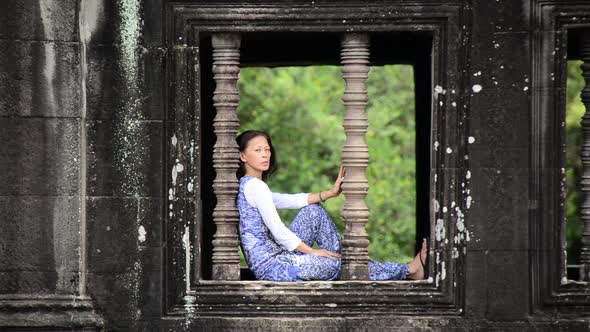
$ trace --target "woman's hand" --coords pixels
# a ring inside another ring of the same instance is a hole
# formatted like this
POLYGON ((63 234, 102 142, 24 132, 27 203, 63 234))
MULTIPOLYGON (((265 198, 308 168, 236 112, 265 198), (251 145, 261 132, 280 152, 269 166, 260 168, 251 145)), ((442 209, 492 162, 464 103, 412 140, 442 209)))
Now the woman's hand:
POLYGON ((341 186, 344 178, 345 172, 345 170, 343 166, 341 166, 339 172, 338 176, 333 186, 329 191, 331 197, 335 197, 339 196, 342 191, 342 190, 341 186))
POLYGON ((335 252, 330 251, 325 249, 313 249, 311 253, 317 256, 326 257, 333 260, 336 260, 341 258, 341 255, 335 252))
POLYGON ((308 195, 308 203, 313 204, 324 201, 331 198, 338 196, 342 191, 341 187, 344 177, 345 173, 345 169, 341 165, 338 176, 333 186, 330 190, 312 194, 308 195))
POLYGON ((299 251, 300 252, 307 254, 312 254, 317 256, 326 257, 330 259, 335 260, 339 259, 341 256, 340 254, 324 249, 315 249, 306 244, 305 242, 301 241, 301 242, 295 249, 299 251))

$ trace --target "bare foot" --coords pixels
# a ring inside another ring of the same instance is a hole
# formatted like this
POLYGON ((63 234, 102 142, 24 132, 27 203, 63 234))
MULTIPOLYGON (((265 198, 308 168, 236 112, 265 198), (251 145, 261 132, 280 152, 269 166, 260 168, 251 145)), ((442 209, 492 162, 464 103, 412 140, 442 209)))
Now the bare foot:
POLYGON ((422 243, 422 247, 419 253, 415 257, 412 262, 408 263, 409 269, 409 273, 407 277, 408 279, 417 280, 424 279, 425 272, 424 271, 424 267, 421 262, 426 262, 427 254, 428 256, 426 240, 425 238, 422 243))

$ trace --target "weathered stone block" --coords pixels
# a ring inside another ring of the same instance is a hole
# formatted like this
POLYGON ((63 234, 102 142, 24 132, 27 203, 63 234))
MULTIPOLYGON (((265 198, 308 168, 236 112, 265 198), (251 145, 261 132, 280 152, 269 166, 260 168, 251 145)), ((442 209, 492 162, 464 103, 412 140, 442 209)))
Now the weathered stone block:
POLYGON ((0 234, 0 247, 2 251, 0 258, 0 273, 4 274, 7 278, 0 278, 0 293, 25 293, 44 292, 73 293, 77 291, 78 283, 80 236, 80 214, 79 197, 0 197, 0 224, 3 225, 0 234))
POLYGON ((528 248, 529 202, 527 182, 521 179, 528 179, 529 175, 528 169, 472 169, 471 181, 469 185, 471 200, 471 208, 466 211, 465 223, 471 239, 467 244, 469 249, 523 250, 528 248))
POLYGON ((144 21, 145 19, 143 38, 147 47, 153 47, 162 46, 164 42, 164 21, 162 18, 162 12, 166 9, 165 5, 169 1, 161 0, 155 0, 144 2, 144 21))
POLYGON ((162 177, 153 174, 162 174, 163 170, 162 136, 163 132, 163 123, 155 121, 137 121, 133 120, 125 121, 119 119, 111 121, 88 121, 88 146, 87 155, 88 169, 87 173, 88 179, 87 192, 88 196, 108 196, 112 195, 146 197, 158 197, 162 195, 162 177))
POLYGON ((91 272, 98 273, 126 273, 135 268, 135 263, 140 253, 140 248, 159 247, 162 241, 161 222, 161 199, 143 198, 127 198, 91 197, 87 199, 88 251, 88 265, 91 272))
POLYGON ((92 45, 87 52, 88 73, 86 82, 87 94, 87 117, 91 119, 98 119, 105 120, 130 113, 133 118, 148 120, 164 120, 164 92, 166 88, 164 83, 165 71, 165 58, 164 51, 160 49, 142 49, 136 62, 121 57, 120 48, 113 46, 100 46, 92 45), (129 70, 135 70, 139 81, 133 83, 133 90, 127 85, 125 76, 127 76, 129 70), (138 109, 131 113, 130 106, 138 109))
MULTIPOLYGON (((527 34, 501 34, 482 46, 480 42, 472 52, 473 57, 482 57, 480 65, 475 64, 470 67, 468 92, 471 106, 467 113, 470 130, 469 135, 474 137, 479 144, 491 148, 517 148, 524 149, 528 148, 529 141, 530 95, 532 91, 532 80, 529 66, 522 59, 530 57, 530 48, 527 34)), ((516 167, 511 165, 505 165, 502 167, 516 167)))
POLYGON ((528 19, 527 6, 519 1, 506 2, 481 0, 476 0, 472 2, 473 14, 476 17, 485 17, 485 19, 479 20, 473 25, 473 29, 476 34, 488 35, 495 32, 513 32, 528 31, 530 28, 530 20, 528 19))
POLYGON ((490 250, 487 259, 487 302, 486 317, 491 320, 508 321, 526 320, 529 314, 530 292, 529 287, 521 287, 529 283, 529 264, 526 250, 490 250))
POLYGON ((81 102, 81 81, 80 50, 78 44, 58 42, 0 41, 0 116, 30 116, 53 117, 79 117, 81 102))
POLYGON ((486 250, 473 250, 469 249, 465 255, 465 263, 467 267, 465 274, 465 285, 456 285, 459 287, 464 287, 465 291, 465 315, 468 317, 475 317, 480 318, 485 316, 485 304, 487 301, 487 277, 488 273, 486 272, 488 251, 486 250))
POLYGON ((0 10, 0 22, 2 22, 2 29, 0 29, 0 39, 49 40, 72 41, 76 41, 78 36, 77 7, 77 0, 45 0, 41 1, 19 0, 11 0, 2 3, 2 10, 0 10))
POLYGON ((160 315, 162 311, 162 287, 161 270, 163 265, 161 248, 150 248, 144 247, 137 250, 135 258, 130 269, 126 272, 108 273, 99 273, 91 272, 88 276, 88 288, 89 292, 99 307, 103 309, 105 315, 111 322, 113 326, 127 326, 135 324, 139 318, 151 317, 160 315))
POLYGON ((0 184, 0 195, 34 195, 38 196, 59 195, 77 195, 79 188, 79 173, 80 161, 79 156, 80 132, 78 119, 56 118, 52 119, 32 118, 4 118, 0 123, 0 149, 0 184))

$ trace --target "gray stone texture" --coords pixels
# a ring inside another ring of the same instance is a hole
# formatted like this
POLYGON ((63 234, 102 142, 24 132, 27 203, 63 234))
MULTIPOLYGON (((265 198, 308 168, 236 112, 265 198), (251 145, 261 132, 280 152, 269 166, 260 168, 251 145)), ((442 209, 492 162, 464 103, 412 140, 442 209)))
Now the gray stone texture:
MULTIPOLYGON (((116 50, 117 46, 112 45, 104 46, 90 45, 86 53, 88 68, 88 72, 86 80, 87 108, 87 119, 105 120, 112 119, 120 112, 121 101, 125 96, 127 86, 122 86, 122 76, 126 75, 125 67, 119 61, 112 61, 119 56, 116 50)), ((136 82, 145 94, 142 98, 143 106, 134 117, 147 120, 164 120, 164 93, 165 89, 164 80, 164 51, 157 49, 141 49, 139 71, 146 79, 140 82, 136 82)))
POLYGON ((80 140, 80 119, 56 118, 47 119, 39 118, 0 118, 0 148, 0 195, 11 196, 63 196, 79 194, 80 154, 79 148, 80 140))
POLYGON ((0 40, 0 84, 2 88, 0 95, 0 116, 68 117, 79 117, 81 101, 81 79, 80 52, 78 44, 49 41, 20 41, 0 40))
POLYGON ((77 7, 78 0, 45 0, 41 1, 29 0, 13 0, 9 1, 3 1, 0 9, 0 39, 23 40, 48 41, 52 40, 57 41, 74 41, 78 40, 78 34, 77 7))
POLYGON ((113 196, 162 197, 162 177, 149 175, 163 173, 162 148, 163 124, 158 121, 139 121, 134 124, 134 132, 122 133, 125 124, 118 120, 96 121, 88 120, 86 125, 88 142, 87 151, 87 167, 88 171, 87 184, 87 196, 113 196))
POLYGON ((31 197, 5 196, 0 196, 0 223, 2 227, 0 234, 0 247, 2 251, 0 258, 0 294, 21 293, 59 293, 72 294, 77 292, 79 273, 79 207, 80 203, 78 197, 66 196, 35 196, 31 197))

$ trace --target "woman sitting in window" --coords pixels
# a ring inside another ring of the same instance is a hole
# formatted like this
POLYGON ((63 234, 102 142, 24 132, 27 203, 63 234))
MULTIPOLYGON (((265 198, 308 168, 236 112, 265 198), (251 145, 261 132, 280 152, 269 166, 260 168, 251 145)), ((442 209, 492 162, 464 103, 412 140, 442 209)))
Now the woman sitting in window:
MULTIPOLYGON (((240 180, 239 194, 237 200, 240 216, 240 237, 243 250, 249 267, 259 280, 281 281, 335 280, 339 278, 341 270, 341 238, 331 218, 319 202, 338 196, 341 192, 341 185, 345 170, 340 170, 337 180, 331 189, 317 194, 284 194, 272 193, 265 182, 275 163, 275 155, 269 135, 260 131, 246 131, 237 137, 240 154, 240 160, 237 175, 240 180), (276 211, 282 209, 301 209, 289 228, 284 225, 276 211), (311 248, 315 241, 321 249, 311 248)), ((424 279, 424 263, 427 253, 425 239, 420 251, 410 264, 401 264, 394 262, 380 263, 370 259, 369 263, 370 280, 424 279)))

